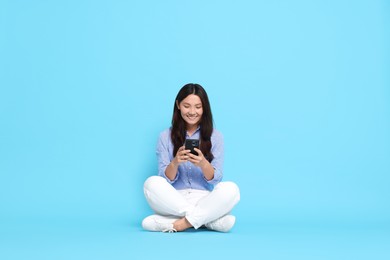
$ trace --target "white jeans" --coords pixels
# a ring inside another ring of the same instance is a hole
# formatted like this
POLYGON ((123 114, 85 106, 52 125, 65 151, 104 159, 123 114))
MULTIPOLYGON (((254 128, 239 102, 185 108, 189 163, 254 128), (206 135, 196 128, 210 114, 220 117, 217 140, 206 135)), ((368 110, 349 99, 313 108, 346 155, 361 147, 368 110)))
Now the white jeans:
POLYGON ((166 216, 185 217, 193 226, 196 229, 229 213, 240 200, 240 194, 238 186, 232 182, 221 182, 216 185, 213 191, 189 189, 181 190, 177 190, 162 177, 158 176, 152 176, 147 179, 144 184, 144 191, 147 202, 156 214, 166 216))

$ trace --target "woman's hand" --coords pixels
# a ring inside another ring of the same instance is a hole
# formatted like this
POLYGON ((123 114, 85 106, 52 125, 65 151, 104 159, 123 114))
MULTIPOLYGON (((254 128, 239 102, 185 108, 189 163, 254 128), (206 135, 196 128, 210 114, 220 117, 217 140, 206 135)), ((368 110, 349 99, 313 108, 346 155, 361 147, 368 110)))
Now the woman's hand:
POLYGON ((174 164, 178 166, 179 165, 184 162, 188 162, 187 161, 189 158, 190 150, 185 150, 185 147, 183 146, 179 148, 177 153, 174 159, 173 160, 174 164))
POLYGON ((179 148, 177 153, 173 160, 172 160, 168 166, 165 171, 165 175, 172 181, 174 180, 177 174, 179 165, 182 163, 187 161, 188 159, 188 155, 190 151, 191 150, 185 150, 185 147, 183 146, 179 148))
POLYGON ((201 168, 204 175, 207 180, 210 180, 214 178, 214 169, 213 167, 207 160, 204 156, 200 149, 196 148, 193 149, 199 154, 197 155, 193 155, 195 154, 188 153, 188 161, 192 162, 195 165, 201 168))
POLYGON ((192 162, 195 165, 202 168, 203 165, 208 162, 205 158, 203 154, 200 149, 196 148, 193 149, 199 154, 197 155, 195 155, 191 153, 188 153, 188 161, 192 162))

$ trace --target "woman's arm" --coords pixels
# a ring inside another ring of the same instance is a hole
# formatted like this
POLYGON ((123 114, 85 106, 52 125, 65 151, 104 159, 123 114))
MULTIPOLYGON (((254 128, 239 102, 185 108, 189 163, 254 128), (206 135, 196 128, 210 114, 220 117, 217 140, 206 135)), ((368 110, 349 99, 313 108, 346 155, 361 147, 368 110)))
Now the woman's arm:
POLYGON ((206 179, 207 180, 209 181, 213 179, 214 178, 214 174, 215 170, 211 164, 205 159, 204 159, 200 166, 201 169, 206 179))
POLYGON ((223 173, 222 172, 223 165, 224 149, 223 137, 220 133, 215 131, 212 137, 212 141, 213 145, 212 147, 212 151, 214 158, 211 163, 206 159, 200 149, 194 148, 198 155, 189 154, 189 158, 188 160, 197 166, 200 167, 206 180, 210 183, 214 184, 214 185, 221 181, 223 173))
POLYGON ((178 171, 178 166, 182 163, 187 161, 188 159, 188 155, 190 151, 191 150, 185 150, 184 146, 180 147, 175 157, 170 163, 167 167, 165 171, 165 174, 168 179, 172 181, 175 179, 178 171))
POLYGON ((203 172, 204 176, 208 181, 213 179, 215 170, 214 168, 208 161, 204 156, 200 149, 196 148, 193 149, 199 154, 197 155, 195 155, 191 153, 188 154, 188 160, 194 164, 195 165, 201 168, 202 172, 203 172))

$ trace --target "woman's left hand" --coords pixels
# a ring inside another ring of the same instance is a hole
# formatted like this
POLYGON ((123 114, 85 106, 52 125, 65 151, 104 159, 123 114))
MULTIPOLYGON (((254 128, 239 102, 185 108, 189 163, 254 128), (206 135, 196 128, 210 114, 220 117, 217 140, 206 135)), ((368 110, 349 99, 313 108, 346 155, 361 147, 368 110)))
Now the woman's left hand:
POLYGON ((197 155, 195 155, 191 153, 188 153, 188 161, 192 162, 195 165, 201 168, 202 171, 204 175, 207 180, 212 180, 214 177, 214 169, 213 167, 204 156, 200 149, 196 148, 193 149, 199 154, 197 155))
POLYGON ((186 154, 188 155, 188 161, 192 162, 195 165, 199 167, 203 167, 207 161, 204 156, 200 149, 196 148, 193 149, 199 154, 197 155, 195 155, 191 153, 186 154))

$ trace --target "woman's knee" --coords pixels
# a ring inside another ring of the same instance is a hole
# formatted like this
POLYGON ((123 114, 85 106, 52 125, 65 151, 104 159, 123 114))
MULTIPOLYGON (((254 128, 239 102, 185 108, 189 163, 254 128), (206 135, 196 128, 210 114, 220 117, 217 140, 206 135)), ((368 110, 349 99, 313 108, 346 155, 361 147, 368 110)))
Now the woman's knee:
POLYGON ((236 183, 229 181, 225 181, 227 182, 220 182, 215 188, 223 190, 224 193, 229 194, 235 197, 239 200, 240 198, 240 192, 239 188, 236 183))
POLYGON ((166 181, 163 177, 159 176, 152 176, 148 178, 147 178, 145 182, 144 183, 144 189, 151 190, 155 190, 153 189, 157 186, 161 186, 161 182, 166 182, 166 181))

